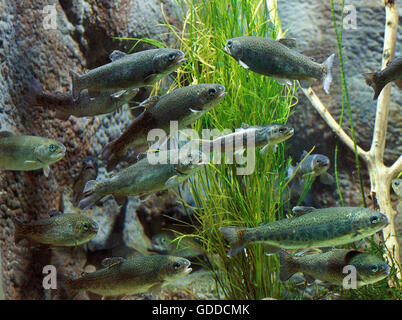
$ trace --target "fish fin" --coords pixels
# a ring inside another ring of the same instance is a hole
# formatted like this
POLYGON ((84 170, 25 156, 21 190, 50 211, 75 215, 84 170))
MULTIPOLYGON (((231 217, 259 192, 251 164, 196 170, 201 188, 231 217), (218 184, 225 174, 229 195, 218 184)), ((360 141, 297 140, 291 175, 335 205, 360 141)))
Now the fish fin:
POLYGON ((394 82, 401 91, 402 89, 402 79, 398 79, 400 80, 395 80, 394 82))
POLYGON ((292 255, 290 254, 286 251, 282 249, 281 249, 277 252, 279 253, 280 267, 279 277, 281 282, 283 282, 287 280, 294 274, 298 271, 295 265, 295 261, 292 255))
POLYGON ((109 56, 109 59, 113 62, 127 55, 127 54, 123 52, 118 50, 114 50, 109 56))
POLYGON ((311 212, 317 209, 313 207, 300 206, 296 206, 292 208, 292 213, 296 216, 300 216, 311 212))
POLYGON ((148 292, 152 294, 156 294, 156 293, 160 292, 163 284, 163 281, 160 282, 156 284, 155 284, 148 289, 148 292))
POLYGON ((113 196, 115 200, 119 206, 123 206, 125 204, 127 197, 125 196, 114 196, 116 195, 113 196))
POLYGON ((75 72, 71 70, 70 69, 70 74, 72 81, 72 97, 73 101, 77 101, 79 99, 80 91, 81 93, 80 80, 80 76, 75 72))
POLYGON ((154 96, 147 98, 147 99, 140 103, 138 107, 141 107, 145 109, 143 110, 147 110, 153 106, 159 101, 160 97, 161 96, 154 96))
POLYGON ((56 110, 55 115, 56 118, 64 121, 69 120, 67 119, 71 116, 70 115, 59 110, 56 110))
POLYGON ((239 59, 238 61, 241 66, 246 69, 249 69, 249 66, 245 63, 239 59))
POLYGON ((151 74, 147 76, 146 76, 143 81, 144 81, 144 84, 147 85, 152 85, 153 81, 157 78, 157 74, 151 74))
POLYGON ((286 175, 286 179, 290 179, 292 176, 297 166, 294 166, 290 165, 287 170, 286 175))
POLYGON ((238 156, 236 157, 241 156, 244 154, 245 150, 246 149, 242 148, 238 150, 237 149, 234 153, 234 156, 238 156))
POLYGON ((102 198, 102 196, 97 194, 96 192, 97 186, 99 183, 99 181, 93 180, 89 180, 85 185, 83 193, 84 193, 84 197, 83 198, 79 203, 78 207, 81 209, 87 209, 94 205, 98 201, 102 198))
POLYGON ((178 185, 182 182, 179 181, 179 175, 175 175, 171 177, 165 182, 165 185, 170 187, 178 185))
POLYGON ((50 167, 49 166, 45 166, 44 168, 43 166, 43 172, 46 178, 47 176, 48 178, 50 171, 50 167))
POLYGON ((30 82, 30 87, 27 93, 24 95, 23 100, 25 100, 28 104, 32 105, 36 105, 37 103, 37 96, 43 92, 43 87, 40 83, 36 78, 32 78, 30 82))
POLYGON ((110 267, 114 265, 121 264, 124 260, 125 262, 125 258, 121 257, 113 257, 109 258, 106 258, 102 260, 101 264, 105 267, 110 267))
POLYGON ((280 249, 279 247, 266 244, 262 244, 262 248, 265 254, 265 255, 270 256, 277 253, 280 249))
POLYGON ((197 110, 190 108, 189 109, 192 113, 196 113, 203 112, 201 110, 197 110))
POLYGON ((26 224, 21 221, 21 220, 14 216, 11 217, 11 218, 14 224, 15 228, 14 236, 14 240, 15 244, 19 243, 19 242, 25 238, 26 238, 26 224))
POLYGON ((378 97, 384 86, 378 85, 377 80, 377 73, 364 73, 363 75, 365 79, 367 85, 371 86, 374 90, 374 95, 373 100, 376 100, 378 97))
POLYGON ((265 155, 268 151, 268 149, 270 145, 269 143, 267 144, 261 149, 260 150, 259 152, 261 155, 265 155))
POLYGON ((299 80, 300 85, 301 87, 306 89, 307 88, 311 87, 311 86, 315 80, 316 79, 311 78, 309 79, 299 80))
POLYGON ((128 91, 126 90, 122 90, 115 92, 109 96, 114 100, 118 100, 116 101, 120 100, 121 97, 125 95, 124 94, 128 91))
POLYGON ((53 209, 55 210, 50 210, 48 213, 49 217, 52 217, 56 216, 61 215, 64 213, 61 211, 57 210, 53 209))
POLYGON ((334 60, 335 54, 333 54, 328 57, 328 58, 323 64, 326 70, 323 80, 323 88, 326 94, 329 94, 330 90, 330 86, 332 81, 332 68, 334 60))
POLYGON ((324 173, 320 175, 320 182, 327 185, 331 185, 335 184, 335 180, 333 176, 327 173, 324 173))
POLYGON ((246 129, 250 127, 249 125, 243 122, 241 125, 241 127, 242 129, 246 129))
POLYGON ((37 161, 31 160, 26 160, 25 159, 24 164, 30 167, 32 167, 36 165, 37 163, 37 161))
POLYGON ((296 39, 294 38, 283 38, 276 40, 283 45, 284 45, 289 48, 291 49, 295 49, 297 45, 296 39))
POLYGON ((292 85, 292 83, 289 79, 281 78, 273 76, 271 77, 276 80, 280 85, 284 85, 289 84, 287 85, 292 85))
POLYGON ((15 135, 11 132, 7 131, 1 131, 0 134, 0 138, 8 137, 13 136, 15 135))
POLYGON ((223 236, 225 240, 229 242, 230 246, 231 246, 227 254, 228 257, 232 257, 231 256, 236 254, 241 251, 246 247, 247 243, 243 239, 243 235, 247 228, 235 227, 220 227, 219 229, 223 236))

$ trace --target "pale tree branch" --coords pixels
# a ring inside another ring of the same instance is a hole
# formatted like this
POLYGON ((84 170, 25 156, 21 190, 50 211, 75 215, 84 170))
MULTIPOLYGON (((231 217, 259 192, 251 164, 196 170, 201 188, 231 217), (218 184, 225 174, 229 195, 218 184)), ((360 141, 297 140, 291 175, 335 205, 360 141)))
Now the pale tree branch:
MULTIPOLYGON (((391 84, 388 84, 381 92, 378 98, 377 107, 373 137, 371 147, 369 151, 370 157, 373 161, 383 162, 388 120, 388 110, 390 99, 390 88, 391 84)), ((386 20, 384 36, 384 41, 382 59, 382 69, 386 68, 389 62, 393 60, 395 52, 395 47, 398 24, 398 11, 396 1, 392 0, 384 0, 386 15, 386 20)))
POLYGON ((388 173, 391 179, 395 178, 402 170, 402 154, 398 159, 389 169, 388 173))

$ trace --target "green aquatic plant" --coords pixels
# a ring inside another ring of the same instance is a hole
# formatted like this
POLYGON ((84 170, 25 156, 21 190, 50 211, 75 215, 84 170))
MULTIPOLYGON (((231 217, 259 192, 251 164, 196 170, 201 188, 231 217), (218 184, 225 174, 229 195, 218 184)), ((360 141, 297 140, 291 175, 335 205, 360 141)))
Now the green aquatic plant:
MULTIPOLYGON (((283 195, 286 183, 286 169, 290 162, 285 157, 285 144, 281 143, 275 153, 272 149, 264 156, 256 152, 255 167, 251 175, 239 175, 237 171, 239 164, 225 164, 225 157, 216 157, 222 162, 209 165, 189 181, 197 208, 193 210, 195 233, 209 255, 209 261, 203 264, 209 269, 217 284, 218 291, 229 299, 260 299, 266 297, 280 298, 284 296, 284 287, 278 279, 279 265, 277 256, 266 256, 260 245, 252 246, 241 253, 231 258, 226 257, 228 246, 218 229, 223 226, 232 225, 254 227, 265 221, 273 221, 284 217, 287 210, 283 195)), ((170 31, 177 37, 179 49, 186 53, 187 62, 177 73, 174 85, 179 86, 201 83, 218 83, 224 85, 228 94, 218 107, 213 109, 193 126, 200 134, 204 128, 223 130, 228 129, 233 131, 244 123, 251 125, 260 125, 270 123, 286 123, 294 103, 294 87, 278 85, 273 79, 245 71, 223 50, 227 40, 236 36, 249 35, 276 38, 276 28, 269 20, 269 13, 265 1, 240 1, 228 0, 198 1, 188 0, 176 3, 178 17, 182 24, 182 30, 178 30, 169 24, 170 31)))

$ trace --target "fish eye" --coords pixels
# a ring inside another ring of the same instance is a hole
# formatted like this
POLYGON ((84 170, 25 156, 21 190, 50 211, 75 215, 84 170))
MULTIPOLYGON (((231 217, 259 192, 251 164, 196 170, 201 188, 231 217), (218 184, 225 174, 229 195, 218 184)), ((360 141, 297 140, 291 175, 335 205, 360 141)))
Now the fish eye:
POLYGON ((56 145, 52 144, 50 144, 49 147, 49 152, 53 153, 54 152, 55 152, 57 148, 56 145))
POLYGON ((171 53, 171 55, 170 53, 168 57, 169 61, 173 61, 176 57, 176 54, 175 53, 171 53))
POLYGON ((281 133, 283 133, 287 130, 284 128, 280 128, 279 131, 281 133))
POLYGON ((181 265, 180 262, 174 262, 173 266, 175 270, 176 270, 180 269, 181 265))
POLYGON ((208 94, 211 96, 215 95, 216 93, 216 89, 214 88, 212 88, 208 90, 208 94))
POLYGON ((378 222, 379 218, 377 216, 373 216, 370 218, 370 222, 374 224, 378 222))
POLYGON ((227 47, 230 49, 232 46, 232 42, 230 39, 227 43, 227 47))
POLYGON ((372 265, 374 266, 371 266, 370 270, 373 272, 377 272, 378 270, 378 266, 376 265, 372 265))
POLYGON ((84 231, 87 231, 91 229, 91 224, 89 223, 84 223, 83 226, 84 231))

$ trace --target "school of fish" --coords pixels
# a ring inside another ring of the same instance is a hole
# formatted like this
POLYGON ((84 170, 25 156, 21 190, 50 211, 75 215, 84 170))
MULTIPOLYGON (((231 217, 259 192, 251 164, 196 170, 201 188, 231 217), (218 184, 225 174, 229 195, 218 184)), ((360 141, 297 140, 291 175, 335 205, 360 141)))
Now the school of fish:
MULTIPOLYGON (((86 158, 78 178, 73 186, 73 204, 81 209, 89 209, 105 197, 112 196, 121 206, 127 196, 143 196, 177 186, 185 181, 204 165, 208 154, 218 145, 225 154, 228 146, 241 153, 259 148, 262 155, 294 135, 294 128, 277 123, 252 126, 244 124, 232 134, 216 137, 212 140, 202 139, 189 141, 200 146, 195 153, 179 153, 175 157, 167 151, 167 163, 150 163, 148 158, 140 155, 149 152, 148 135, 152 129, 163 129, 169 135, 170 121, 177 121, 179 129, 186 128, 218 106, 228 93, 222 84, 202 83, 178 88, 162 96, 153 96, 139 104, 144 110, 117 139, 104 146, 100 159, 86 158), (128 167, 118 170, 109 178, 97 179, 98 171, 97 160, 104 161, 108 171, 115 170, 128 152, 134 152, 135 160, 128 167), (250 150, 247 143, 250 137, 254 140, 250 150)), ((280 253, 280 280, 285 281, 297 272, 338 285, 342 284, 342 268, 347 265, 356 266, 358 273, 359 286, 376 282, 387 276, 389 268, 381 259, 363 252, 331 247, 347 244, 371 236, 388 225, 388 218, 378 211, 359 207, 340 207, 316 209, 312 207, 296 207, 294 217, 263 223, 256 227, 220 226, 221 235, 230 245, 228 256, 238 254, 255 243, 262 243, 267 254, 280 253), (331 248, 325 252, 298 257, 291 255, 286 249, 331 248)), ((71 117, 91 117, 116 111, 133 99, 141 87, 150 86, 180 68, 186 61, 185 53, 177 49, 163 48, 128 54, 115 50, 110 55, 111 62, 79 75, 71 70, 72 93, 53 93, 45 91, 37 79, 32 79, 31 86, 26 98, 29 104, 53 110, 57 118, 65 120, 71 117)), ((113 257, 103 260, 104 268, 75 278, 63 277, 63 287, 72 296, 81 291, 89 291, 103 296, 122 295, 157 291, 168 282, 191 273, 189 257, 205 254, 202 248, 192 242, 191 248, 174 246, 171 235, 161 234, 153 239, 153 246, 149 250, 157 254, 147 256, 113 257)), ((321 81, 326 95, 330 92, 334 54, 321 64, 297 51, 295 39, 274 40, 253 36, 242 36, 227 40, 223 50, 246 70, 271 77, 283 85, 298 81, 301 87, 308 88, 316 80, 321 81)), ((86 243, 96 236, 99 226, 86 215, 51 211, 48 218, 25 222, 14 216, 16 243, 25 240, 52 246, 77 246, 86 243)), ((47 177, 50 172, 49 166, 63 159, 67 151, 63 144, 50 138, 23 135, 2 131, 0 135, 0 170, 28 171, 42 169, 47 177)), ((288 168, 287 179, 294 179, 294 189, 301 188, 307 177, 320 178, 321 183, 334 184, 334 179, 328 172, 329 160, 325 155, 303 153, 299 163, 288 168)), ((395 58, 386 69, 373 73, 364 74, 367 83, 374 88, 375 100, 385 85, 394 81, 401 89, 402 75, 402 58, 395 58)), ((401 197, 400 180, 393 180, 393 189, 401 197)), ((155 150, 152 155, 162 157, 166 151, 155 150)), ((162 146, 163 139, 157 143, 162 146)))

